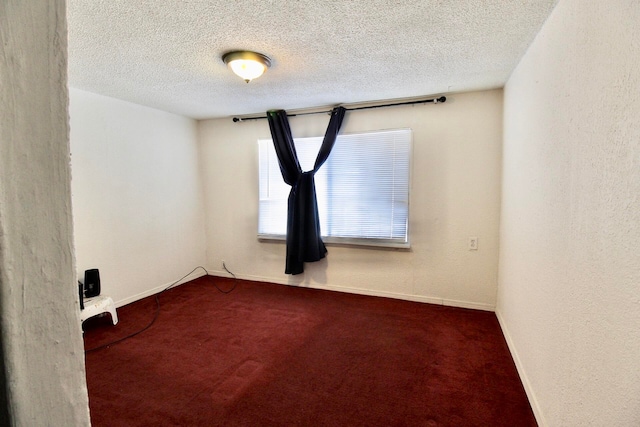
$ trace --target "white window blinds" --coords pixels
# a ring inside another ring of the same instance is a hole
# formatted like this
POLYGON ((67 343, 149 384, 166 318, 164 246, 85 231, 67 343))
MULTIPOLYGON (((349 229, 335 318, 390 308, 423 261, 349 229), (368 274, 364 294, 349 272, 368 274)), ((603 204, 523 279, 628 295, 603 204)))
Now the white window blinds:
MULTIPOLYGON (((410 128, 354 134, 339 135, 328 159, 315 176, 316 189, 322 236, 325 242, 349 243, 381 246, 408 247, 409 198, 410 167, 412 135, 410 128)), ((287 223, 287 201, 290 187, 283 182, 272 140, 259 140, 259 216, 258 235, 262 238, 285 238, 287 223)), ((311 170, 323 138, 295 138, 295 146, 302 169, 311 170)))

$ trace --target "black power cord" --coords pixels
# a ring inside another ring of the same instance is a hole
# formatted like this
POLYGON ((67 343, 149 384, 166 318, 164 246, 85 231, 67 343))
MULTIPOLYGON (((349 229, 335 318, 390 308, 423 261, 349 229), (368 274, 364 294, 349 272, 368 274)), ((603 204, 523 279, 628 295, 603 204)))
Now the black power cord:
MULTIPOLYGON (((160 312, 160 307, 159 296, 163 293, 174 287, 176 285, 181 281, 199 269, 203 270, 208 277, 209 273, 203 266, 198 266, 188 273, 168 286, 159 293, 155 294, 156 308, 154 316, 150 323, 140 330, 111 342, 89 349, 85 350, 85 354, 91 352, 106 348, 126 340, 140 334, 150 328, 154 324, 158 317, 160 312)), ((217 284, 213 282, 214 287, 221 293, 228 294, 234 291, 237 285, 237 277, 228 269, 223 261, 223 269, 232 276, 234 280, 234 283, 231 289, 225 290, 219 288, 217 284)))
POLYGON ((235 289, 237 285, 237 279, 234 273, 233 273, 229 270, 228 269, 223 260, 223 266, 224 270, 232 276, 234 280, 234 284, 233 284, 232 288, 227 291, 225 291, 219 288, 215 283, 216 282, 213 283, 217 290, 222 293, 224 294, 228 294, 235 290, 235 289))

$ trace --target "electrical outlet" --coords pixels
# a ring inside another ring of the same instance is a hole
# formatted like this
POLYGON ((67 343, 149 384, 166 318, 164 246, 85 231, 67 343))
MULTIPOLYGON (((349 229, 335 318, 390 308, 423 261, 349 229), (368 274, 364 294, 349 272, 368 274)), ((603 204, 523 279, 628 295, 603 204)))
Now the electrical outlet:
POLYGON ((468 244, 468 248, 471 252, 472 251, 478 250, 478 237, 469 237, 468 244))

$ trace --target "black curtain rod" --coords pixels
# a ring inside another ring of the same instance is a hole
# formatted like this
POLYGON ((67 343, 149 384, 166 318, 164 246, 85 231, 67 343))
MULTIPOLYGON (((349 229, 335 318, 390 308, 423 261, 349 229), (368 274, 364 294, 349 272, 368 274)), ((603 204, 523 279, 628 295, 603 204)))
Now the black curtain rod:
MULTIPOLYGON (((429 99, 412 101, 401 102, 367 106, 358 107, 350 108, 344 108, 348 111, 352 111, 385 107, 397 106, 404 105, 409 105, 427 103, 442 103, 446 102, 446 96, 441 96, 441 97, 429 99)), ((331 112, 331 110, 324 111, 319 111, 302 113, 292 114, 287 114, 288 117, 292 117, 299 116, 315 114, 327 114, 331 112)), ((247 118, 233 117, 233 122, 240 122, 249 120, 253 120, 266 119, 267 115, 247 118)))

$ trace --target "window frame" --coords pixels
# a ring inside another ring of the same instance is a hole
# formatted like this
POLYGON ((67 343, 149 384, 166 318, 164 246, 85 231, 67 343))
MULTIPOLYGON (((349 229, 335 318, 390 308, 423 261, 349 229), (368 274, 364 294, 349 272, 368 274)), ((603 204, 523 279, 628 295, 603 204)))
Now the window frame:
MULTIPOLYGON (((336 246, 357 247, 366 247, 383 248, 399 250, 411 250, 411 235, 410 231, 411 217, 411 208, 413 165, 413 130, 410 128, 391 128, 358 132, 342 133, 338 136, 359 135, 380 133, 396 131, 409 131, 409 138, 407 174, 407 203, 406 240, 402 241, 390 239, 371 238, 361 237, 343 237, 322 235, 322 239, 325 244, 336 246)), ((259 241, 270 242, 281 242, 286 241, 286 234, 272 234, 259 232, 260 211, 260 144, 261 141, 274 145, 271 138, 259 138, 257 142, 258 144, 258 212, 257 237, 259 241)), ((293 138, 296 142, 300 140, 317 138, 319 137, 302 137, 298 138, 293 138)), ((327 167, 326 162, 321 168, 327 167)))

